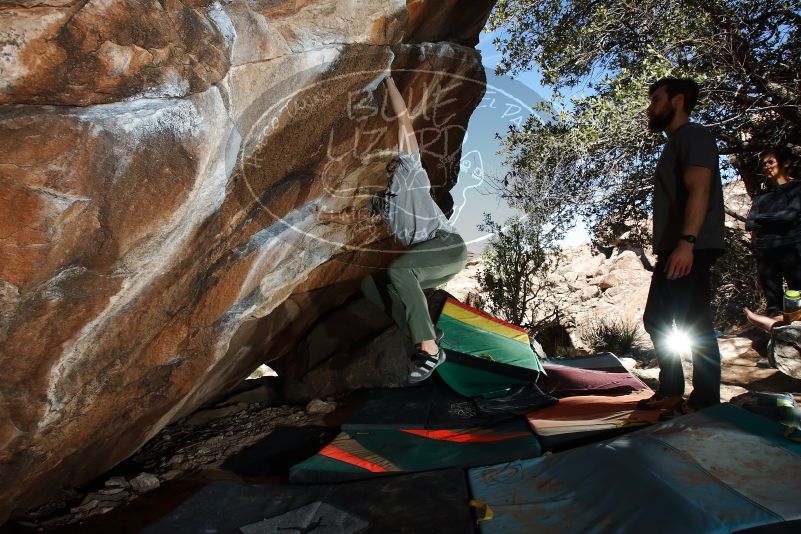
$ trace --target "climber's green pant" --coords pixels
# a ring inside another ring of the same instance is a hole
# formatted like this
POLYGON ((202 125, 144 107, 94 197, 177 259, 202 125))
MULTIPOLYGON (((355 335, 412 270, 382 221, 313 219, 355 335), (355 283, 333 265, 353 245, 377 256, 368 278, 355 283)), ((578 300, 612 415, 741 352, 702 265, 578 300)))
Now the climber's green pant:
POLYGON ((405 334, 411 337, 413 343, 435 339, 434 327, 432 323, 423 289, 432 288, 445 283, 464 268, 467 258, 466 245, 459 235, 438 230, 434 238, 427 241, 411 245, 408 250, 390 264, 387 270, 380 271, 364 279, 361 286, 363 294, 371 301, 386 311, 405 334))

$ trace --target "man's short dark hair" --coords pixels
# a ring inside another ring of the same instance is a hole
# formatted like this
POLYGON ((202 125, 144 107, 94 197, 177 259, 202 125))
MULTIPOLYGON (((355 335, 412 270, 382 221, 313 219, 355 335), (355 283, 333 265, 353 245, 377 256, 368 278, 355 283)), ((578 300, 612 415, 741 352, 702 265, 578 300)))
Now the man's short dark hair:
POLYGON ((694 80, 685 78, 677 78, 667 77, 658 80, 649 86, 649 95, 651 95, 662 86, 665 86, 667 94, 671 98, 679 94, 684 95, 684 111, 689 115, 694 108, 698 100, 699 90, 699 86, 694 80))

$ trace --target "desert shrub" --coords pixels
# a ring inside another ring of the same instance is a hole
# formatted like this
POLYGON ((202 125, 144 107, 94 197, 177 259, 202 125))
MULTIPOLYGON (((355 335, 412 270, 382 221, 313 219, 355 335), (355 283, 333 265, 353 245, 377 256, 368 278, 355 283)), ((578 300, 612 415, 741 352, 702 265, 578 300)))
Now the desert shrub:
POLYGON ((539 325, 536 331, 531 333, 535 339, 539 342, 547 356, 550 358, 571 357, 577 355, 577 351, 573 344, 568 331, 566 327, 560 323, 558 319, 539 325))
POLYGON ((638 323, 634 320, 617 318, 615 319, 601 319, 593 321, 584 326, 581 333, 582 340, 596 352, 611 352, 617 355, 631 353, 641 336, 638 323))
POLYGON ((546 274, 558 260, 559 255, 550 243, 551 239, 534 218, 522 219, 509 218, 503 226, 493 221, 489 215, 485 214, 485 222, 478 226, 481 230, 492 234, 483 253, 484 268, 477 273, 479 292, 474 298, 481 304, 480 308, 502 319, 531 331, 536 331, 540 325, 551 322, 558 312, 553 294, 555 287, 546 274))
POLYGON ((747 306, 753 310, 764 311, 764 301, 760 288, 756 268, 756 261, 753 255, 748 234, 738 229, 727 229, 727 251, 715 264, 712 270, 711 285, 713 290, 712 299, 712 308, 715 318, 715 326, 722 331, 729 331, 732 327, 743 324, 744 320, 743 307, 747 306))

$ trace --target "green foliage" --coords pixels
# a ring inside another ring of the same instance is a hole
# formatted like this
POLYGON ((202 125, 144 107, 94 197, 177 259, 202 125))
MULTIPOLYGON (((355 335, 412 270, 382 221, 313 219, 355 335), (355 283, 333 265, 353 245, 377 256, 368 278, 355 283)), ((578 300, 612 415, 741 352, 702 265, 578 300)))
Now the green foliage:
POLYGON ((729 175, 739 174, 752 192, 758 184, 756 155, 765 147, 785 142, 801 152, 801 11, 798 0, 643 0, 636 2, 613 0, 499 0, 488 27, 507 30, 496 42, 503 56, 498 72, 518 72, 537 66, 556 97, 539 108, 548 121, 532 118, 521 129, 511 128, 504 142, 511 170, 498 184, 510 203, 534 213, 544 201, 549 222, 559 229, 570 224, 579 214, 599 233, 624 231, 646 218, 650 210, 653 172, 664 138, 646 132, 647 87, 652 81, 667 75, 692 77, 702 84, 701 98, 693 119, 713 128, 729 175), (561 95, 565 89, 584 86, 586 93, 570 98, 561 95))
POLYGON ((637 321, 621 319, 601 319, 589 323, 582 330, 581 335, 584 342, 596 352, 611 352, 619 356, 632 352, 641 336, 637 321))
POLYGON ((535 328, 537 324, 552 318, 556 310, 549 307, 548 298, 553 287, 547 280, 547 272, 556 257, 546 244, 548 237, 541 226, 529 220, 509 219, 505 226, 501 226, 485 214, 485 220, 480 229, 493 234, 483 254, 485 268, 479 271, 477 277, 480 293, 478 300, 487 311, 507 321, 527 329, 535 328))
POLYGON ((541 123, 536 117, 531 117, 522 129, 512 129, 504 139, 503 144, 511 170, 498 184, 503 196, 512 204, 529 213, 547 213, 547 221, 559 231, 566 229, 580 215, 599 232, 616 225, 623 231, 649 216, 653 175, 661 143, 658 137, 643 133, 644 118, 643 111, 647 105, 647 80, 642 79, 607 87, 605 97, 590 97, 574 100, 571 109, 558 109, 559 101, 539 105, 540 110, 553 118, 550 122, 541 123))
POLYGON ((756 262, 752 253, 748 236, 744 231, 727 229, 727 240, 729 248, 713 267, 711 285, 713 292, 712 307, 718 326, 724 330, 743 323, 743 307, 747 306, 753 310, 764 310, 764 301, 762 297, 756 270, 756 262))

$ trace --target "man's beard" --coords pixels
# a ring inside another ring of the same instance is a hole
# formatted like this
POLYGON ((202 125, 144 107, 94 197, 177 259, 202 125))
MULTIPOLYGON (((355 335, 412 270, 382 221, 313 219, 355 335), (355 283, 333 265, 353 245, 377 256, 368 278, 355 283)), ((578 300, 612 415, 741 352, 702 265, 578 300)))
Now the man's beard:
POLYGON ((666 112, 660 115, 649 116, 648 127, 650 131, 654 133, 664 131, 671 123, 675 116, 676 110, 671 105, 666 112))

